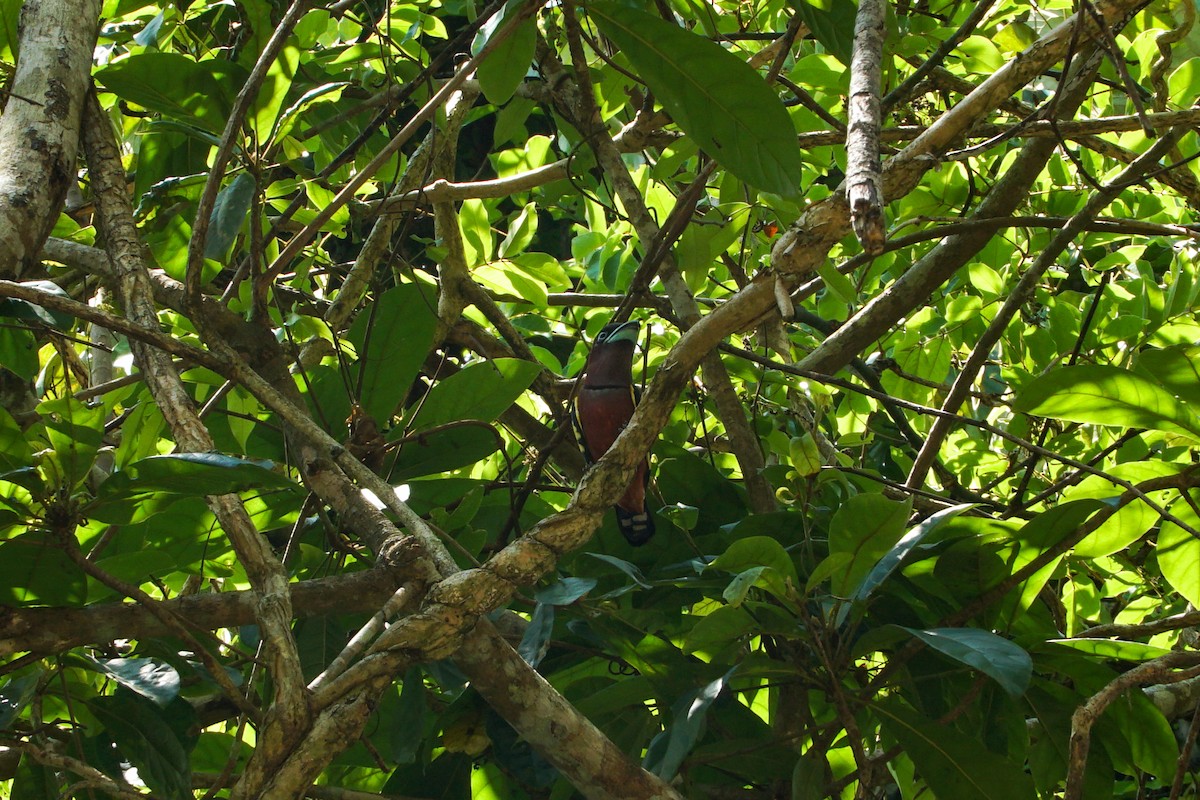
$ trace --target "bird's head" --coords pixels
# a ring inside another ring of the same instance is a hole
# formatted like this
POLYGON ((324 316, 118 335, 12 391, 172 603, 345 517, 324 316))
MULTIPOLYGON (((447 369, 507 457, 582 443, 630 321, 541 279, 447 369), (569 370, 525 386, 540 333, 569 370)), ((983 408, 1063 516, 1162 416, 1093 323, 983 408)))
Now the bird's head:
POLYGON ((631 384, 632 360, 640 329, 640 322, 632 320, 622 323, 609 323, 603 327, 594 342, 586 367, 585 384, 594 386, 625 385, 631 384))

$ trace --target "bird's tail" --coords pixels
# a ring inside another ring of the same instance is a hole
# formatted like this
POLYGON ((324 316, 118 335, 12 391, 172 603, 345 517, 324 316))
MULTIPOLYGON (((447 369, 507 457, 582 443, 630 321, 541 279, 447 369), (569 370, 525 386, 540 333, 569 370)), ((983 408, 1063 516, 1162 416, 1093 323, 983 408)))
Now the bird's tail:
POLYGON ((620 532, 632 546, 639 546, 644 544, 655 534, 655 526, 652 517, 647 509, 635 514, 619 506, 614 507, 620 532))

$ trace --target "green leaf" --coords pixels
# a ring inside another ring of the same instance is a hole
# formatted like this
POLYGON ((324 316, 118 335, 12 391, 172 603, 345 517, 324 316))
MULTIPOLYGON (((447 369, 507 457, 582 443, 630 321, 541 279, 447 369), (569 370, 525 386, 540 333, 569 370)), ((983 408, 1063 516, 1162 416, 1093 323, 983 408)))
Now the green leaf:
POLYGON ((469 365, 457 373, 437 383, 426 396, 413 422, 413 430, 422 430, 460 420, 477 420, 491 423, 506 410, 528 389, 542 369, 539 364, 517 359, 502 358, 469 365))
POLYGON ((859 494, 849 498, 835 513, 830 524, 829 537, 830 554, 850 553, 853 557, 844 573, 833 576, 831 591, 835 596, 848 598, 863 579, 901 539, 912 508, 911 500, 903 502, 893 501, 879 494, 859 494))
POLYGON ((1073 638, 1071 639, 1046 639, 1047 643, 1066 647, 1105 659, 1114 659, 1137 662, 1146 661, 1161 657, 1170 653, 1169 649, 1139 642, 1092 638, 1073 638))
POLYGON ((785 602, 796 592, 799 586, 799 580, 791 557, 779 542, 769 536, 750 536, 734 542, 719 556, 708 564, 706 570, 720 570, 733 573, 738 577, 726 588, 727 600, 733 604, 738 604, 751 586, 760 586, 785 602))
POLYGON ((283 47, 268 71, 248 115, 260 143, 269 142, 274 136, 276 123, 283 109, 300 61, 300 51, 294 39, 283 47))
POLYGON ((276 472, 272 462, 245 459, 218 453, 179 453, 149 457, 130 464, 127 468, 115 473, 102 484, 98 492, 98 500, 102 503, 158 492, 197 497, 237 493, 253 490, 278 489, 300 492, 302 488, 289 478, 276 472))
POLYGON ((255 179, 248 171, 242 171, 218 194, 211 214, 209 233, 205 245, 204 257, 210 259, 223 260, 242 227, 251 208, 255 190, 255 179))
POLYGON ((147 658, 120 658, 97 660, 84 655, 78 657, 87 667, 111 677, 122 685, 157 704, 160 708, 165 708, 180 695, 180 676, 175 668, 163 662, 147 658))
POLYGON ((883 732, 902 745, 916 766, 919 774, 938 798, 972 798, 976 800, 1034 800, 1036 794, 1031 777, 1018 765, 988 750, 977 740, 963 735, 949 726, 939 725, 924 718, 898 697, 893 696, 878 699, 870 706, 878 714, 883 732))
POLYGON ((0 542, 0 606, 79 606, 85 602, 87 584, 83 573, 48 535, 39 531, 31 531, 0 542))
MULTIPOLYGON (((1158 564, 1164 577, 1176 591, 1195 606, 1200 606, 1200 540, 1172 521, 1164 521, 1157 538, 1156 552, 1158 564)), ((1200 530, 1200 517, 1190 503, 1178 502, 1171 506, 1170 513, 1194 530, 1200 530)))
POLYGON ((719 678, 698 689, 684 693, 672 706, 671 724, 650 742, 642 766, 668 782, 675 776, 684 759, 693 749, 704 733, 708 711, 727 684, 737 666, 719 678))
POLYGON ((1035 379, 1020 391, 1013 409, 1032 415, 1062 419, 1076 422, 1132 428, 1143 428, 1185 435, 1193 439, 1200 439, 1200 421, 1187 405, 1177 399, 1161 385, 1137 373, 1116 367, 1100 365, 1082 365, 1059 368, 1035 379))
POLYGON ((402 446, 388 475, 390 482, 399 483, 414 478, 447 472, 477 463, 498 450, 500 443, 494 430, 489 427, 478 425, 462 425, 427 433, 419 434, 402 446))
MULTIPOLYGON (((72 315, 47 309, 30 301, 14 298, 0 298, 0 316, 32 322, 52 328, 68 330, 74 318, 72 315)), ((69 294, 54 282, 46 280, 20 281, 18 285, 64 299, 71 299, 69 294)))
POLYGON ((791 4, 800 18, 807 26, 816 40, 832 55, 848 68, 851 62, 853 43, 853 35, 857 14, 856 4, 850 0, 823 0, 823 2, 811 2, 807 0, 792 0, 791 4))
POLYGON ((88 476, 97 453, 103 442, 105 409, 99 405, 88 407, 71 396, 43 400, 38 407, 45 423, 45 431, 58 464, 63 471, 64 488, 73 489, 88 476))
POLYGON ((758 624, 752 615, 742 606, 723 605, 697 620, 694 626, 685 636, 683 650, 687 653, 702 652, 708 654, 717 653, 742 639, 757 632, 758 624))
MULTIPOLYGON (((507 103, 528 72, 534 59, 537 34, 536 19, 531 17, 518 24, 506 40, 498 44, 489 56, 480 63, 477 73, 481 91, 490 103, 498 106, 507 103)), ((509 0, 502 12, 494 15, 479 31, 472 46, 472 53, 477 55, 504 22, 519 13, 525 4, 522 0, 509 0)))
POLYGON ((674 120, 699 146, 738 178, 762 190, 791 197, 799 193, 799 179, 804 167, 794 127, 781 101, 752 68, 721 46, 648 13, 605 0, 589 4, 588 13, 605 35, 615 41, 674 120))
POLYGON ((6 409, 0 406, 0 473, 30 467, 33 463, 33 452, 25 438, 21 428, 6 409))
POLYGON ((136 767, 140 778, 154 793, 168 800, 193 800, 187 750, 175 730, 180 720, 172 718, 191 710, 183 700, 166 710, 132 692, 120 692, 115 695, 95 698, 91 704, 92 710, 112 737, 123 757, 136 767))
MULTIPOLYGON (((953 518, 971 506, 968 504, 962 504, 935 513, 911 529, 884 554, 877 560, 849 597, 851 603, 842 607, 838 615, 839 623, 846 619, 851 610, 860 610, 871 595, 904 561, 908 556, 926 537, 943 523, 953 518)), ((860 558, 861 550, 854 550, 853 570, 858 571, 860 563, 867 563, 866 559, 860 558)), ((885 542, 890 536, 890 532, 886 538, 881 538, 885 542)))
POLYGON ((39 668, 33 668, 19 673, 8 679, 0 689, 0 731, 7 730, 17 718, 23 709, 33 698, 44 671, 39 668))
MULTIPOLYGON (((436 300, 430 292, 415 284, 401 284, 381 294, 365 313, 359 314, 347 337, 356 347, 359 357, 357 368, 352 371, 359 402, 366 413, 385 427, 409 391, 432 345, 436 326, 436 300)), ((341 417, 333 416, 331 420, 344 419, 349 410, 348 404, 341 417)), ((339 413, 335 410, 325 409, 327 413, 339 413)))
POLYGON ((934 649, 993 678, 1009 694, 1014 697, 1021 695, 1028 687, 1032 674, 1032 660, 1024 649, 1010 641, 988 631, 974 628, 943 628, 922 630, 911 628, 905 629, 934 649))
POLYGON ((1192 405, 1200 405, 1200 345, 1181 345, 1163 349, 1148 349, 1141 352, 1138 356, 1136 364, 1137 371, 1146 375, 1183 401, 1192 405))
POLYGON ((97 82, 126 101, 180 120, 188 120, 213 133, 221 133, 234 99, 248 78, 247 70, 230 61, 216 58, 198 61, 176 53, 158 52, 142 52, 116 61, 93 73, 97 82))
POLYGON ((424 736, 425 726, 424 722, 427 710, 423 675, 420 667, 410 667, 405 674, 399 700, 399 707, 395 714, 381 718, 386 720, 391 732, 391 758, 398 764, 407 764, 416 760, 424 736))

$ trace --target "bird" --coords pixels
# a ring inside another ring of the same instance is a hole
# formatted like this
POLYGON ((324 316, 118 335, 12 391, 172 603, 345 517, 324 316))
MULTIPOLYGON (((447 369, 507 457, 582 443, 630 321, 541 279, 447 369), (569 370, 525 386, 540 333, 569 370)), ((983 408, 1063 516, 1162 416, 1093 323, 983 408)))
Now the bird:
MULTIPOLYGON (((573 416, 585 458, 591 464, 606 453, 632 417, 639 398, 632 379, 632 362, 640 327, 637 321, 606 324, 597 336, 590 352, 575 400, 573 416)), ((625 492, 614 507, 620 532, 632 546, 644 545, 655 533, 654 521, 647 508, 646 497, 649 480, 649 458, 640 461, 625 492)))

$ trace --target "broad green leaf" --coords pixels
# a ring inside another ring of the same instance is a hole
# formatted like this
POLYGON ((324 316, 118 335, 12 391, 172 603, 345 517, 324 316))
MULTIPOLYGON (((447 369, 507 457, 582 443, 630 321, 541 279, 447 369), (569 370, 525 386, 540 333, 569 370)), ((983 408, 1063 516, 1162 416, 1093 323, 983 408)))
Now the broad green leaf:
POLYGON ((160 492, 190 496, 205 496, 235 493, 259 489, 281 489, 300 492, 299 485, 274 470, 275 465, 270 462, 244 459, 218 453, 178 453, 145 458, 112 475, 100 488, 98 499, 105 502, 138 495, 160 492))
POLYGON ((37 375, 40 369, 38 354, 38 342, 33 330, 9 325, 0 326, 0 362, 7 371, 18 378, 31 382, 37 375))
POLYGON ((804 164, 797 144, 795 130, 780 99, 746 63, 718 45, 651 14, 604 0, 589 4, 588 13, 604 34, 615 41, 677 124, 711 156, 741 180, 765 191, 786 196, 797 195, 804 164))
POLYGON ((1200 439, 1200 421, 1188 406, 1176 398, 1161 385, 1137 373, 1116 367, 1101 365, 1079 365, 1059 368, 1035 379, 1021 390, 1014 405, 1014 409, 1031 415, 1056 418, 1076 422, 1132 428, 1143 428, 1185 435, 1193 439, 1200 439))
POLYGON ((33 465, 33 451, 26 440, 20 427, 6 409, 0 406, 0 474, 13 470, 29 467, 33 465))
POLYGON ((101 405, 87 406, 70 396, 45 400, 37 407, 45 423, 45 432, 53 451, 54 460, 63 472, 61 476, 63 488, 72 489, 88 476, 99 449, 103 443, 105 409, 101 405))
POLYGON ((1169 654, 1169 649, 1138 642, 1092 638, 1074 638, 1070 639, 1047 639, 1047 643, 1066 647, 1105 659, 1115 659, 1138 662, 1151 660, 1169 654))
POLYGON ((738 575, 726 590, 728 602, 740 601, 751 586, 758 585, 769 591, 779 599, 786 602, 799 589, 799 580, 791 557, 779 542, 769 536, 750 536, 733 542, 725 551, 708 565, 707 569, 720 570, 738 575))
POLYGON ((976 800, 1034 800, 1036 794, 1031 777, 1020 766, 986 749, 981 742, 963 735, 948 726, 939 725, 921 716, 900 698, 894 696, 877 699, 870 706, 879 717, 884 734, 902 745, 916 766, 920 776, 938 798, 972 798, 976 800))
POLYGON ((473 424, 467 424, 416 435, 402 445, 394 460, 384 462, 390 465, 389 480, 397 482, 454 470, 477 463, 498 450, 501 444, 495 431, 488 426, 473 424))
POLYGON ((268 72, 249 112, 248 117, 260 143, 266 143, 274 137, 276 123, 280 116, 297 71, 300 59, 300 51, 294 39, 283 47, 268 72))
MULTIPOLYGON (((7 317, 59 329, 69 329, 74 318, 69 314, 47 309, 30 301, 13 298, 0 298, 0 317, 7 317)), ((18 285, 64 299, 71 299, 69 294, 54 282, 46 280, 21 281, 18 285)))
POLYGON ((116 61, 93 73, 97 82, 126 101, 180 120, 188 120, 213 133, 221 133, 232 103, 248 77, 246 70, 231 61, 216 58, 197 61, 177 53, 157 52, 142 52, 116 61))
POLYGON ((552 637, 555 617, 555 605, 539 602, 535 607, 534 611, 518 645, 517 652, 530 666, 536 669, 547 652, 552 637))
MULTIPOLYGON (((1014 537, 1018 544, 1018 550, 1008 565, 1010 574, 1018 571, 1044 552, 1071 534, 1089 517, 1104 504, 1091 498, 1066 502, 1062 502, 1039 514, 1021 528, 1014 537)), ((1006 597, 1001 619, 1012 621, 1029 609, 1062 560, 1060 555, 1028 578, 1006 597)))
MULTIPOLYGON (((366 413, 385 428, 410 390, 413 382, 432 345, 436 323, 436 300, 430 292, 415 284, 403 284, 385 292, 363 313, 359 314, 348 336, 359 354, 357 369, 352 370, 355 382, 351 390, 358 391, 358 401, 366 413)), ((328 419, 331 423, 345 419, 345 415, 328 419)), ((337 413, 336 409, 328 409, 326 413, 337 413)))
POLYGON ((23 757, 18 764, 13 780, 9 800, 56 800, 63 795, 59 777, 54 769, 36 762, 30 757, 23 757))
MULTIPOLYGON (((862 579, 850 596, 850 604, 842 606, 838 614, 839 623, 845 620, 852 610, 860 612, 865 602, 879 585, 901 566, 910 553, 932 532, 942 524, 969 508, 970 504, 964 504, 939 511, 912 528, 871 565, 870 570, 862 579)), ((857 573, 860 568, 858 563, 869 563, 869 559, 860 558, 861 550, 855 550, 852 570, 857 573)), ((891 537, 890 531, 886 538, 880 537, 883 542, 891 537)))
POLYGON ((650 743, 643 761, 643 767, 667 781, 673 778, 686 757, 693 749, 704 733, 709 709, 723 690, 738 667, 734 667, 719 678, 698 689, 683 693, 672 706, 671 724, 650 743))
POLYGON ((1032 660, 1024 649, 1010 641, 988 631, 975 628, 943 628, 922 630, 910 628, 905 629, 934 649, 993 678, 1009 694, 1014 697, 1021 695, 1027 688, 1032 674, 1032 660))
POLYGON ((44 673, 40 668, 32 668, 18 673, 7 679, 0 689, 0 732, 8 729, 31 700, 44 673))
MULTIPOLYGON (((1200 606, 1200 540, 1174 522, 1164 521, 1158 534, 1156 549, 1157 560, 1163 576, 1177 592, 1195 606, 1200 606)), ((1185 502, 1176 502, 1170 508, 1171 514, 1194 530, 1200 530, 1200 517, 1191 505, 1185 502)))
POLYGON ((477 420, 489 423, 495 420, 527 390, 541 371, 540 365, 518 359, 502 358, 468 365, 457 373, 437 383, 424 399, 412 425, 413 430, 421 430, 461 420, 477 420))
POLYGON ((684 638, 683 650, 687 653, 702 652, 708 654, 716 653, 747 636, 755 634, 759 628, 753 616, 743 606, 722 605, 697 620, 684 638))
POLYGON ((409 764, 417 758, 424 735, 427 708, 423 675, 420 667, 410 667, 404 677, 397 712, 389 716, 381 716, 391 730, 391 758, 398 764, 409 764))
POLYGON ((853 45, 853 35, 857 13, 856 4, 850 0, 792 0, 791 5, 819 43, 848 68, 851 61, 853 45))
POLYGON ((212 211, 208 236, 205 243, 204 257, 210 259, 223 260, 245 222, 251 207, 255 190, 255 180, 248 171, 242 171, 226 186, 219 193, 212 211))
MULTIPOLYGON (((491 54, 480 63, 477 73, 481 91, 490 103, 498 106, 507 103, 531 67, 534 57, 537 33, 536 19, 531 17, 518 24, 506 40, 498 44, 491 54)), ((478 32, 471 50, 476 55, 493 36, 503 23, 518 13, 525 4, 523 0, 509 0, 502 12, 494 15, 478 32)))
POLYGON ((566 606, 574 603, 589 593, 597 584, 597 580, 593 578, 585 578, 567 577, 560 580, 548 587, 537 592, 534 599, 539 603, 555 606, 566 606))
POLYGON ((180 676, 175 668, 163 662, 147 658, 118 658, 97 660, 87 656, 80 656, 81 661, 89 668, 107 675, 134 692, 152 701, 160 707, 165 708, 180 694, 180 676))
POLYGON ((1200 346, 1192 345, 1181 345, 1162 349, 1148 349, 1141 352, 1137 358, 1136 369, 1164 387, 1181 400, 1194 406, 1200 405, 1200 346))
POLYGON ((835 513, 830 524, 829 537, 830 554, 849 553, 854 557, 846 570, 832 577, 831 592, 838 597, 849 598, 863 579, 904 536, 904 527, 911 512, 911 500, 903 502, 893 501, 879 494, 860 494, 849 498, 835 513))
POLYGON ((156 704, 132 692, 119 692, 115 695, 93 698, 90 708, 114 740, 121 755, 137 768, 140 779, 157 795, 169 800, 193 800, 187 750, 176 730, 182 714, 193 714, 187 703, 181 700, 166 709, 159 708, 156 704))
MULTIPOLYGON (((1108 555, 1123 549, 1147 533, 1159 520, 1159 513, 1139 499, 1122 506, 1073 549, 1074 555, 1081 558, 1093 558, 1108 555)), ((1177 474, 1183 465, 1154 460, 1118 464, 1108 469, 1106 475, 1136 484, 1149 479, 1177 474)), ((1125 489, 1102 476, 1090 475, 1077 486, 1069 488, 1064 494, 1064 499, 1070 501, 1089 498, 1110 502, 1124 493, 1125 489)), ((1148 497, 1165 505, 1168 501, 1170 492, 1149 492, 1148 497)))

